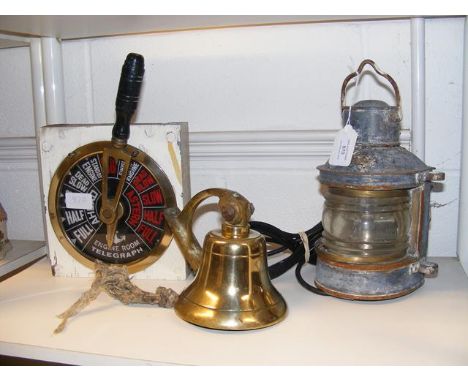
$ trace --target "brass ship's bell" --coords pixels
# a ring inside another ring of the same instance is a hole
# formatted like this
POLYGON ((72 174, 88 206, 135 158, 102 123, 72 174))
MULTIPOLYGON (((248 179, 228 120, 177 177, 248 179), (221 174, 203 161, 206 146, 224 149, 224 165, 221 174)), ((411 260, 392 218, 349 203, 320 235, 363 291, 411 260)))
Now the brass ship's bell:
POLYGON ((277 323, 285 317, 287 307, 283 298, 270 282, 267 266, 265 237, 249 228, 249 221, 254 209, 252 204, 240 194, 226 189, 213 188, 202 191, 193 197, 181 213, 177 208, 165 209, 165 216, 177 242, 191 268, 196 274, 194 281, 181 294, 175 306, 175 312, 182 319, 196 325, 212 329, 231 330, 246 330, 263 328, 277 323), (192 231, 192 219, 198 205, 211 196, 219 197, 218 207, 224 220, 221 230, 213 230, 206 235, 202 250, 192 231))

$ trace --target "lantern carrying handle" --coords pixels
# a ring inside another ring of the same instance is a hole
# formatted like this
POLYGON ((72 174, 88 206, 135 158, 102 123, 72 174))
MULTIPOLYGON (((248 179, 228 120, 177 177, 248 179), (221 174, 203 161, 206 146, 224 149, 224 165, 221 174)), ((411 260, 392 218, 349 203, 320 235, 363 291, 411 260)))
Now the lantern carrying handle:
POLYGON ((394 90, 396 102, 396 105, 400 110, 401 106, 401 101, 399 89, 394 79, 388 74, 384 72, 376 65, 374 61, 369 59, 364 59, 361 63, 356 71, 348 75, 344 80, 341 90, 341 109, 343 110, 345 106, 345 102, 346 90, 348 84, 350 80, 359 75, 360 75, 365 65, 369 65, 372 66, 376 73, 388 80, 392 86, 394 90))

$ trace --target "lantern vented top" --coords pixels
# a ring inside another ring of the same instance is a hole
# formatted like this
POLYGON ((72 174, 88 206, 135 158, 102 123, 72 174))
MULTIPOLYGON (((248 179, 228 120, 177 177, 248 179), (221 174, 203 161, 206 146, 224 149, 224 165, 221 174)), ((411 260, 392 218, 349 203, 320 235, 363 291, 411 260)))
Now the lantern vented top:
POLYGON ((357 144, 376 145, 396 146, 400 144, 399 140, 400 134, 400 112, 398 107, 394 106, 390 106, 385 102, 377 100, 364 100, 356 103, 351 107, 345 106, 342 111, 342 116, 343 124, 347 123, 349 117, 349 122, 358 134, 357 144))
POLYGON ((373 61, 367 59, 362 62, 357 70, 346 77, 341 87, 341 105, 343 125, 350 124, 357 133, 357 138, 350 164, 346 166, 332 165, 328 162, 318 168, 320 172, 319 181, 326 185, 351 188, 362 188, 376 190, 403 189, 416 187, 427 181, 430 171, 434 169, 428 166, 415 155, 404 148, 400 146, 401 99, 398 87, 395 81, 391 76, 379 69, 373 61), (360 75, 366 65, 372 66, 376 73, 388 80, 394 91, 395 101, 395 106, 390 106, 386 102, 378 100, 362 100, 351 106, 346 106, 346 90, 350 80, 360 75))

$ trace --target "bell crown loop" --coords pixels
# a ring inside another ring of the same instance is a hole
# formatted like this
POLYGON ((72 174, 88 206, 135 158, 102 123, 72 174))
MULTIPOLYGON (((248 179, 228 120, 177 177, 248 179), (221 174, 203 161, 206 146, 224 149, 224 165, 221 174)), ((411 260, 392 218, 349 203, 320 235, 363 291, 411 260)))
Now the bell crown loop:
POLYGON ((203 257, 203 252, 201 247, 192 230, 193 217, 197 208, 202 202, 210 197, 214 196, 219 197, 218 208, 224 220, 221 232, 226 239, 239 239, 248 238, 250 233, 249 221, 254 209, 253 205, 244 197, 240 194, 234 191, 220 188, 212 188, 201 191, 190 200, 182 211, 177 208, 169 208, 165 210, 165 214, 166 220, 184 256, 192 269, 197 272, 201 264, 203 257))

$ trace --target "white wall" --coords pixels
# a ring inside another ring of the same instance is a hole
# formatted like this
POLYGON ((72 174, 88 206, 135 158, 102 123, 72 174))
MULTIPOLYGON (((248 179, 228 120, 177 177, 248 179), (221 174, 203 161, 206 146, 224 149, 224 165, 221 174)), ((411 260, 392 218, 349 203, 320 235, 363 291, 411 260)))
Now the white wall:
MULTIPOLYGON (((363 58, 372 57, 399 80, 405 104, 404 112, 408 123, 411 119, 410 109, 410 35, 408 21, 393 21, 384 23, 374 22, 293 25, 195 31, 72 41, 63 44, 67 121, 71 123, 86 119, 91 122, 112 121, 114 117, 113 100, 123 59, 130 50, 144 54, 146 61, 145 84, 137 122, 176 120, 190 121, 191 131, 249 130, 334 129, 339 125, 339 92, 343 78, 358 65, 363 58)), ((391 100, 391 94, 364 86, 366 96, 385 94, 387 100, 391 100)))
MULTIPOLYGON (((411 120, 411 48, 409 20, 392 21, 343 22, 203 30, 68 41, 62 43, 67 123, 98 123, 114 121, 114 101, 122 62, 128 52, 133 51, 145 55, 146 71, 142 99, 136 122, 188 121, 190 132, 192 195, 204 188, 217 186, 237 189, 256 205, 255 219, 265 220, 292 231, 309 228, 320 219, 323 201, 318 191, 316 166, 325 162, 333 141, 333 131, 341 127, 339 108, 340 87, 345 76, 355 68, 363 58, 372 58, 398 82, 402 96, 404 121, 403 142, 408 145, 411 120)), ((447 171, 448 178, 444 191, 433 195, 434 201, 440 204, 452 202, 446 206, 434 209, 430 246, 430 255, 455 256, 459 162, 457 158, 461 128, 461 96, 463 33, 463 18, 426 20, 427 129, 426 162, 447 171)), ((347 99, 351 102, 356 99, 375 98, 392 102, 392 94, 384 82, 379 87, 372 76, 363 76, 358 97, 350 90, 347 99)), ((198 222, 196 231, 199 236, 215 224, 215 213, 208 213, 198 222)), ((18 216, 11 224, 16 237, 29 236, 31 231, 22 229, 22 219, 18 216)), ((9 194, 3 203, 7 208, 12 198, 9 194)), ((6 93, 2 90, 0 96, 2 108, 6 93)), ((0 136, 4 136, 5 126, 1 123, 0 136)), ((2 196, 6 187, 2 184, 0 191, 2 196)), ((24 61, 24 58, 10 58, 15 61, 24 61)), ((7 56, 12 49, 1 51, 7 56)), ((33 214, 41 214, 38 206, 33 214)))
POLYGON ((463 76, 464 18, 455 19, 426 19, 426 147, 425 151, 426 163, 444 172, 446 176, 442 192, 434 192, 432 196, 433 202, 431 228, 429 239, 430 254, 434 256, 456 256, 458 216, 461 148, 463 76))
POLYGON ((8 233, 10 238, 18 238, 43 239, 43 223, 41 215, 39 180, 35 142, 34 112, 32 98, 32 88, 30 60, 28 47, 18 47, 20 48, 0 49, 0 200, 8 215, 8 233))

